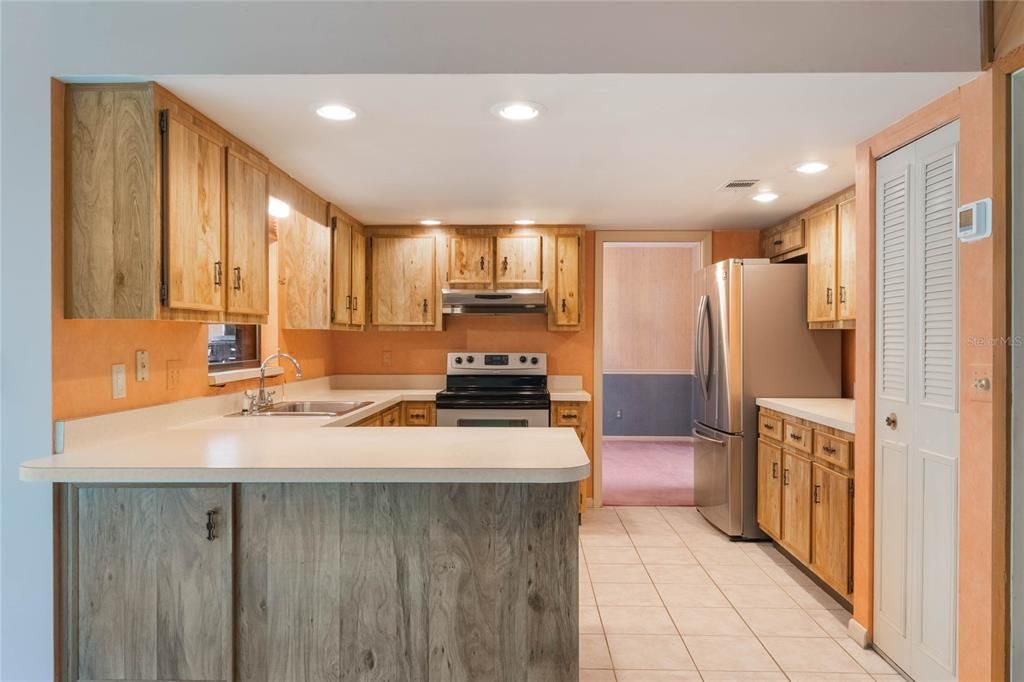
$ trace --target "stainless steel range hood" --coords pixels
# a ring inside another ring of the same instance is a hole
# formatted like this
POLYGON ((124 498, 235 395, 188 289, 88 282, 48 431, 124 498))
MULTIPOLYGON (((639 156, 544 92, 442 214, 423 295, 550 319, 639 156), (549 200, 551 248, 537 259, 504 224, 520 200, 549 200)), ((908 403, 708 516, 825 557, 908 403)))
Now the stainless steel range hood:
POLYGON ((442 289, 442 313, 447 314, 468 314, 489 315, 535 313, 546 313, 546 295, 544 289, 466 290, 442 289))

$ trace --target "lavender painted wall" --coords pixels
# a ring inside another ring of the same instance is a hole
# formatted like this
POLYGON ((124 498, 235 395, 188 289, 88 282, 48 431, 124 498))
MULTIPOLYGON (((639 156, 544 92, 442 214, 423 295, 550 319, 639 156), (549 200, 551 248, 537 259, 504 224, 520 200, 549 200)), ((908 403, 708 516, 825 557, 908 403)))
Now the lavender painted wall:
POLYGON ((691 436, 693 374, 623 374, 603 374, 603 434, 608 436, 691 436), (617 416, 621 410, 621 417, 617 416))

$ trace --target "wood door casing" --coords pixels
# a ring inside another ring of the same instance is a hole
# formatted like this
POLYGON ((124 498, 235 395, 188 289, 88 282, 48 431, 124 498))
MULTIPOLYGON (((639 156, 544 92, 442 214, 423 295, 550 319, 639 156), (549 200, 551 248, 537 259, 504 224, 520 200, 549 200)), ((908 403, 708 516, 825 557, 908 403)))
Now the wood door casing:
POLYGON ((782 455, 783 478, 782 495, 782 529, 780 541, 795 557, 808 564, 811 558, 811 496, 812 482, 811 461, 784 449, 782 455))
POLYGON ((491 285, 494 275, 493 258, 494 240, 487 236, 475 236, 455 235, 449 238, 449 260, 448 281, 449 285, 491 285))
POLYGON ((379 326, 434 326, 436 313, 435 268, 435 240, 434 236, 378 235, 372 239, 372 284, 373 306, 372 322, 379 326))
POLYGON ((353 231, 352 227, 344 217, 335 214, 332 206, 331 224, 332 234, 332 288, 331 321, 338 324, 350 324, 353 304, 352 283, 352 249, 353 231))
POLYGON ((818 575, 841 594, 850 592, 851 522, 850 478, 814 463, 812 477, 812 529, 813 535, 811 565, 818 575))
POLYGON ((175 116, 168 116, 165 167, 167 193, 165 209, 167 214, 166 236, 167 244, 168 308, 219 312, 224 309, 224 291, 227 278, 222 250, 224 238, 224 210, 225 150, 221 143, 206 136, 200 131, 181 122, 175 116))
POLYGON ((782 505, 782 455, 781 448, 762 439, 758 440, 757 519, 761 528, 772 537, 777 538, 781 537, 782 505))
POLYGON ((365 312, 367 307, 366 294, 366 238, 361 228, 354 226, 351 238, 351 286, 352 306, 350 312, 350 325, 364 325, 366 316, 365 312))
POLYGON ((246 161, 243 157, 228 149, 226 174, 228 266, 225 271, 228 289, 227 312, 263 315, 269 314, 268 229, 268 179, 265 171, 246 161))
POLYGON ((495 280, 497 288, 531 288, 540 287, 542 283, 542 235, 517 235, 515 236, 500 236, 496 237, 495 280))
POLYGON ((580 245, 581 237, 576 235, 557 235, 556 240, 556 246, 555 319, 556 324, 560 326, 569 326, 578 325, 580 321, 580 284, 579 279, 581 250, 580 245))
POLYGON ((856 228, 855 199, 852 198, 838 205, 838 233, 837 258, 838 262, 837 283, 837 320, 856 320, 856 228))
POLYGON ((71 486, 68 493, 69 571, 74 583, 67 585, 68 617, 74 620, 73 639, 65 645, 65 665, 70 680, 231 680, 232 618, 232 507, 230 486, 184 487, 71 486), (215 540, 207 540, 208 511, 215 511, 215 540))
POLYGON ((835 205, 807 218, 807 240, 808 244, 807 267, 807 318, 809 322, 832 321, 836 319, 837 210, 835 205))

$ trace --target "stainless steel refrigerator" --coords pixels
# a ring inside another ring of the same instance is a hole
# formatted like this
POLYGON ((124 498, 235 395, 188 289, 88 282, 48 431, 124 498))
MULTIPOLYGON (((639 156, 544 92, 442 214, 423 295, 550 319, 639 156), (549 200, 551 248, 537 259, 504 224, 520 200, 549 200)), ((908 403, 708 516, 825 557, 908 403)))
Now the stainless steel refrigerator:
POLYGON ((772 264, 766 259, 732 259, 713 264, 695 274, 695 314, 693 416, 695 506, 708 521, 729 535, 752 539, 765 537, 756 522, 757 430, 756 397, 837 397, 841 395, 841 331, 807 329, 807 270, 804 264, 772 264))

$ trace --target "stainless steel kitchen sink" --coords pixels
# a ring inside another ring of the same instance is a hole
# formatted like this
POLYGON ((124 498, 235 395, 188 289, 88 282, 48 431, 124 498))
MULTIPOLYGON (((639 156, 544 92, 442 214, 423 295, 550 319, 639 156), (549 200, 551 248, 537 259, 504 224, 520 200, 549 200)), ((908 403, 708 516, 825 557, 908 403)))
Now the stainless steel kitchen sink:
POLYGON ((279 403, 263 408, 253 416, 340 416, 373 404, 372 401, 293 401, 279 403))

